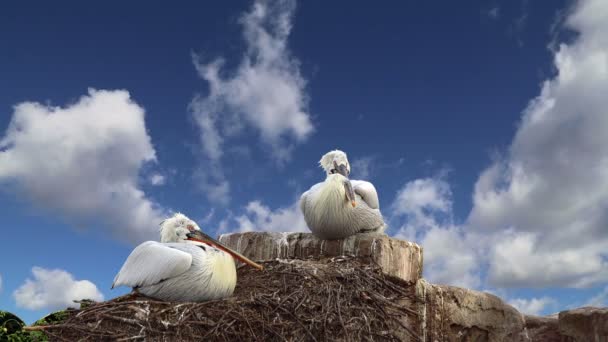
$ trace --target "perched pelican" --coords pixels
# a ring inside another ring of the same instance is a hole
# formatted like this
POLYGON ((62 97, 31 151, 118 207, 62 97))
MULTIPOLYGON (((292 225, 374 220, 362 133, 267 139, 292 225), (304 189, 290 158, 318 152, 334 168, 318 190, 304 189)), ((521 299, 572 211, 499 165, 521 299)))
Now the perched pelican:
POLYGON ((160 230, 161 242, 149 241, 142 243, 133 250, 116 276, 113 283, 112 288, 123 285, 132 287, 138 292, 150 297, 168 301, 202 301, 225 298, 233 293, 236 283, 236 269, 233 257, 259 269, 263 269, 261 265, 255 263, 239 253, 234 251, 202 232, 196 223, 182 214, 178 213, 162 222, 160 230))
POLYGON ((307 224, 314 235, 324 239, 341 239, 359 233, 382 233, 386 227, 379 208, 379 201, 375 187, 370 182, 359 180, 349 180, 350 166, 346 154, 338 149, 329 152, 322 157, 319 163, 327 174, 326 180, 313 186, 301 196, 300 206, 307 224))

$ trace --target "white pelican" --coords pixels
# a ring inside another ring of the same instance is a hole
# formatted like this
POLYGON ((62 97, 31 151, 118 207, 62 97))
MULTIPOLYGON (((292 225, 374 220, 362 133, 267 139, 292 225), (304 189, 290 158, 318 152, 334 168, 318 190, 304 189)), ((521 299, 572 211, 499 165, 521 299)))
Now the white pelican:
POLYGON ((375 187, 370 182, 359 180, 349 180, 350 166, 346 154, 338 149, 329 152, 322 157, 319 164, 327 173, 326 180, 313 186, 301 196, 300 206, 307 224, 313 234, 323 239, 341 239, 359 233, 382 233, 386 227, 379 208, 379 201, 375 187))
POLYGON ((179 213, 162 222, 160 230, 161 242, 149 241, 142 243, 133 250, 116 276, 113 283, 112 288, 123 285, 131 287, 138 292, 147 296, 167 301, 202 301, 225 298, 233 293, 236 283, 236 267, 232 257, 262 270, 262 266, 255 263, 239 253, 234 251, 202 232, 196 223, 179 213))

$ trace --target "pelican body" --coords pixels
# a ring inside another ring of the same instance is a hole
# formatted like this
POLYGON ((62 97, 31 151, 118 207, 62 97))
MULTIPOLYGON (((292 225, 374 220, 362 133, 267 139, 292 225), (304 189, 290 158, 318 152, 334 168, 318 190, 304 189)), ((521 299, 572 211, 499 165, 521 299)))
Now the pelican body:
POLYGON ((386 226, 379 208, 379 202, 376 190, 372 183, 360 180, 350 180, 348 177, 350 173, 350 165, 344 152, 337 150, 328 153, 322 157, 320 164, 327 174, 325 181, 314 185, 300 197, 300 206, 307 224, 312 233, 320 238, 329 240, 345 238, 358 233, 383 233, 386 226))
POLYGON ((138 292, 147 296, 167 301, 195 302, 226 298, 233 294, 237 279, 235 263, 232 255, 244 262, 261 269, 260 265, 254 263, 237 252, 231 250, 202 232, 196 223, 189 219, 184 215, 179 213, 161 223, 161 242, 147 241, 136 247, 129 256, 115 278, 112 288, 123 285, 132 287, 138 292))

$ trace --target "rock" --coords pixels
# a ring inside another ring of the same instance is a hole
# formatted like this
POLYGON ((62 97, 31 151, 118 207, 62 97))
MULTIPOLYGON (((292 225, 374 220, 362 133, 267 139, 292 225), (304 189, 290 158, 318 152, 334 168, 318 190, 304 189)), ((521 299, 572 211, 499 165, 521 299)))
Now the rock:
POLYGON ((526 328, 531 341, 564 342, 604 342, 608 341, 608 308, 583 307, 576 309, 564 311, 554 315, 541 317, 529 315, 525 316, 526 328))
POLYGON ((557 342, 565 342, 571 340, 559 332, 558 317, 557 315, 547 316, 542 316, 525 315, 525 325, 530 341, 557 342))
POLYGON ((364 258, 368 257, 380 266, 384 273, 401 279, 408 282, 415 282, 422 277, 422 248, 415 243, 391 238, 386 235, 372 234, 359 234, 340 240, 322 240, 309 233, 281 233, 259 232, 248 232, 244 233, 225 234, 220 236, 219 241, 238 251, 250 259, 263 262, 277 259, 319 259, 323 257, 332 257, 344 255, 350 255, 364 258))
POLYGON ((419 304, 418 312, 421 318, 421 335, 424 341, 432 342, 437 341, 529 341, 525 333, 523 316, 514 308, 492 294, 451 286, 430 284, 421 278, 416 285, 416 294, 419 304))
POLYGON ((598 342, 604 342, 608 341, 608 307, 603 308, 587 307, 560 312, 558 321, 560 334, 573 338, 573 341, 598 342))

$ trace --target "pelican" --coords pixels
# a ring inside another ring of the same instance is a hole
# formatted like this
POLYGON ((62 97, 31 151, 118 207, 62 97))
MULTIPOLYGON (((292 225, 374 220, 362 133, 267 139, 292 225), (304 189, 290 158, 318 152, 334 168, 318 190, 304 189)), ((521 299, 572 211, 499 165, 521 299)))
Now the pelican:
POLYGON ((300 206, 307 224, 312 233, 322 239, 341 239, 359 233, 383 233, 386 226, 379 208, 379 202, 376 190, 372 183, 366 181, 349 179, 350 165, 345 152, 338 150, 327 152, 322 158, 319 163, 327 174, 325 182, 314 184, 309 190, 302 194, 300 201, 300 206))
POLYGON ((178 213, 163 221, 160 228, 161 242, 147 241, 139 245, 133 250, 116 276, 111 288, 124 285, 132 287, 135 291, 154 298, 167 301, 182 301, 195 302, 226 298, 233 293, 236 283, 236 270, 234 258, 262 270, 262 265, 257 264, 202 232, 198 225, 183 214, 178 213))

